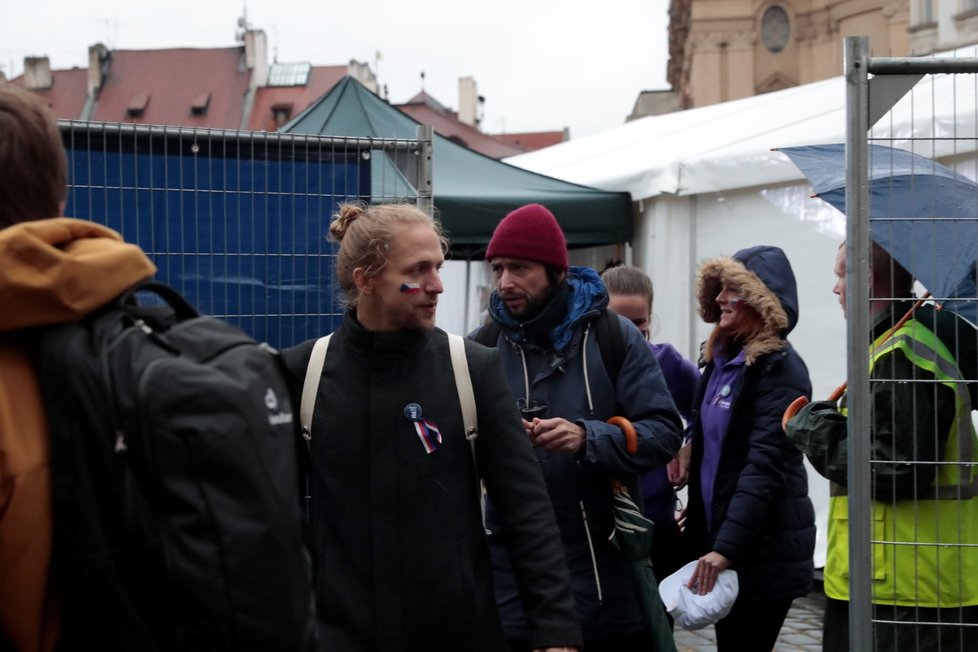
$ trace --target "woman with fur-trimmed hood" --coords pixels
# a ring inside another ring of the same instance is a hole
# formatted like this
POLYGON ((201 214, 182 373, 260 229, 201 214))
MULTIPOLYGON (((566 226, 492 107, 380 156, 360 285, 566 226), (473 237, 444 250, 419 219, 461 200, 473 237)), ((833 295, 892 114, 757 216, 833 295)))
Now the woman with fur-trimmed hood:
POLYGON ((699 384, 691 429, 692 453, 689 484, 689 504, 684 535, 689 553, 699 560, 689 586, 699 585, 701 592, 711 592, 720 571, 729 567, 738 572, 740 591, 731 613, 716 624, 718 651, 772 650, 793 599, 807 594, 812 587, 815 522, 802 455, 785 437, 780 421, 786 407, 800 395, 811 397, 811 386, 806 365, 785 337, 798 321, 797 285, 790 264, 780 247, 757 246, 701 264, 697 282, 699 313, 706 323, 717 324, 702 348, 703 373, 699 384))

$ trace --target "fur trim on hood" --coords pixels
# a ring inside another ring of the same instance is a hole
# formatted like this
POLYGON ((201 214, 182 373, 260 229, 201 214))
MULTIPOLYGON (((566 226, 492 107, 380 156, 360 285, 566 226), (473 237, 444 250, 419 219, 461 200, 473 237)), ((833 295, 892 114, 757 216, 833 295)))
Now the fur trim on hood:
MULTIPOLYGON (((760 315, 764 325, 760 331, 749 337, 744 346, 746 365, 752 365, 760 356, 784 349, 785 337, 797 323, 797 295, 794 276, 784 252, 775 247, 756 247, 738 252, 732 257, 726 256, 706 261, 699 268, 697 283, 698 312, 704 322, 716 324, 720 321, 721 311, 716 299, 724 284, 739 288, 744 301, 760 315)), ((705 361, 711 361, 714 346, 720 333, 717 326, 708 338, 702 353, 705 361)))

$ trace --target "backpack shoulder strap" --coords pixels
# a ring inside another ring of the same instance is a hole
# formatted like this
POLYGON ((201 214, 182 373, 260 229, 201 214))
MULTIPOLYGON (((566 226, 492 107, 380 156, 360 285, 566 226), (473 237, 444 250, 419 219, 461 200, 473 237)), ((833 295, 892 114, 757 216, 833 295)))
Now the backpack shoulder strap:
POLYGON ((460 335, 448 334, 452 365, 461 407, 466 438, 469 443, 478 479, 478 466, 475 453, 475 440, 478 435, 478 421, 476 404, 464 347, 464 340, 460 335))
POLYGON ((475 440, 478 435, 478 424, 477 409, 466 356, 464 346, 464 338, 454 334, 448 334, 452 365, 462 412, 466 439, 468 440, 475 474, 476 494, 479 498, 482 512, 482 520, 484 530, 486 520, 485 503, 483 499, 484 489, 480 474, 475 448, 475 440))
POLYGON ((331 335, 327 335, 318 339, 314 345, 309 359, 302 390, 300 406, 300 422, 303 436, 307 442, 311 442, 312 435, 311 431, 313 414, 329 342, 331 335))
POLYGON ((469 338, 478 343, 494 349, 497 345, 498 339, 501 329, 500 325, 495 321, 490 319, 471 335, 469 338))
POLYGON ((605 309, 594 321, 595 333, 604 365, 612 381, 616 382, 625 359, 625 343, 620 322, 617 313, 610 309, 605 309))

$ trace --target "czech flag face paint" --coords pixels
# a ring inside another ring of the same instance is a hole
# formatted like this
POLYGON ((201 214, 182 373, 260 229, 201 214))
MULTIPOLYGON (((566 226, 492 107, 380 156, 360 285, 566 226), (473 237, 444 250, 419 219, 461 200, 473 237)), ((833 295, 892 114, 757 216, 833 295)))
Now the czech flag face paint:
POLYGON ((421 290, 421 285, 414 283, 402 283, 400 287, 400 292, 407 294, 420 294, 421 290))

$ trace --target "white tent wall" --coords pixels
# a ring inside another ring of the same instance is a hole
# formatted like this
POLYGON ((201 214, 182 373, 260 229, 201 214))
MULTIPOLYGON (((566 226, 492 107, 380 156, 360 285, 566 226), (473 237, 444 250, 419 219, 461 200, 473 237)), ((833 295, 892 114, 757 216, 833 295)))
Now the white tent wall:
MULTIPOLYGON (((466 301, 466 261, 447 260, 443 266, 441 275, 444 291, 439 298, 439 303, 436 315, 436 323, 438 327, 450 333, 465 334, 470 330, 466 328, 466 323, 475 323, 474 320, 467 322, 465 309, 466 301)), ((480 262, 472 262, 472 269, 480 266, 480 262)), ((469 303, 473 303, 471 292, 469 303)))

